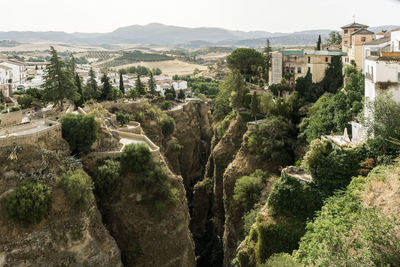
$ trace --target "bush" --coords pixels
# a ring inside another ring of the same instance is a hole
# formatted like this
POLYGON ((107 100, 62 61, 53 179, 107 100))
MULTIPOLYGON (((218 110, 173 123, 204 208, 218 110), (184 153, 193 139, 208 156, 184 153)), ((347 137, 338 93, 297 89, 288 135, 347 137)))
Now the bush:
POLYGON ((292 216, 304 221, 308 218, 312 218, 316 210, 318 210, 322 205, 322 199, 320 195, 308 185, 303 185, 295 179, 290 177, 282 177, 280 180, 276 181, 268 197, 268 205, 273 216, 292 216))
POLYGON ((7 216, 15 222, 26 225, 34 224, 40 222, 48 213, 51 207, 51 192, 48 186, 40 183, 30 182, 23 182, 13 191, 8 195, 5 198, 7 216))
POLYGON ((294 126, 286 118, 279 116, 270 116, 265 123, 259 126, 257 130, 249 135, 248 145, 251 152, 255 152, 257 159, 260 161, 270 160, 282 166, 286 166, 292 163, 294 156, 293 147, 295 140, 294 141, 295 131, 294 126))
POLYGON ((175 126, 175 120, 171 117, 168 116, 160 120, 159 124, 162 130, 163 135, 165 136, 169 136, 174 132, 175 126))
POLYGON ((116 114, 116 118, 117 120, 120 124, 122 126, 127 125, 125 124, 129 123, 130 119, 130 115, 128 114, 126 114, 118 112, 116 114))
POLYGON ((26 94, 26 95, 19 96, 17 100, 19 105, 23 108, 21 109, 26 109, 31 107, 32 103, 34 98, 30 95, 26 94))
POLYGON ((228 128, 230 124, 235 117, 235 114, 232 112, 228 114, 218 126, 216 129, 218 139, 221 139, 223 136, 225 132, 228 128))
POLYGON ((121 165, 122 169, 126 171, 139 172, 143 171, 146 169, 146 165, 150 162, 151 158, 151 153, 147 145, 142 143, 138 143, 140 144, 130 144, 126 146, 125 147, 121 155, 121 165))
POLYGON ((22 110, 21 109, 21 108, 17 106, 12 107, 10 108, 10 112, 14 112, 22 110))
POLYGON ((304 158, 304 162, 306 169, 312 176, 313 180, 312 184, 322 195, 327 196, 331 195, 335 190, 343 188, 347 186, 351 180, 352 177, 357 175, 358 173, 359 166, 357 154, 354 149, 343 149, 336 147, 331 143, 327 141, 323 141, 316 139, 311 144, 310 149, 306 154, 304 158))
POLYGON ((255 203, 257 203, 259 199, 261 191, 264 185, 263 181, 263 177, 266 174, 259 170, 249 176, 244 176, 238 179, 235 184, 234 193, 233 199, 246 211, 248 211, 252 209, 255 203))
POLYGON ((172 103, 170 101, 166 100, 167 101, 163 101, 161 107, 163 110, 168 110, 172 107, 172 103))
POLYGON ((94 181, 95 189, 96 193, 102 197, 106 197, 114 195, 117 195, 121 181, 121 178, 119 173, 120 169, 120 164, 118 161, 114 161, 109 159, 105 161, 104 165, 100 166, 97 170, 94 176, 94 181))
POLYGON ((94 199, 93 192, 94 186, 90 176, 82 170, 80 169, 74 171, 70 171, 63 175, 61 180, 60 180, 59 184, 64 190, 67 194, 69 200, 75 208, 83 210, 89 207, 92 203, 94 199))
POLYGON ((297 262, 295 258, 289 254, 285 253, 281 253, 279 254, 275 254, 270 257, 265 264, 260 265, 260 267, 303 267, 303 265, 301 263, 297 262))
POLYGON ((172 93, 168 93, 165 95, 165 99, 168 100, 174 100, 175 99, 173 94, 172 93))
POLYGON ((98 136, 98 124, 95 119, 93 115, 84 115, 68 114, 61 119, 62 129, 62 135, 64 139, 68 142, 71 150, 73 154, 84 154, 89 152, 92 144, 95 142, 98 136))

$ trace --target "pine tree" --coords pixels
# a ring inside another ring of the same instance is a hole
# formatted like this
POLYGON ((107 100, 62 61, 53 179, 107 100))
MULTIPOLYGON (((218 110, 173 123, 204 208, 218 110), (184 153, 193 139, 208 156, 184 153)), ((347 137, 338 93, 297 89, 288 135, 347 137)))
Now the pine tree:
POLYGON ((321 39, 321 35, 320 34, 318 38, 316 50, 320 51, 321 49, 321 43, 322 43, 321 39))
POLYGON ((110 78, 106 75, 108 74, 104 73, 101 79, 102 84, 103 86, 102 91, 100 96, 100 100, 110 100, 112 97, 112 87, 110 83, 110 78))
POLYGON ((125 89, 123 79, 123 75, 121 71, 120 75, 119 88, 122 93, 123 97, 125 94, 125 89))
POLYGON ((153 72, 150 72, 150 76, 148 82, 148 88, 151 94, 154 95, 156 94, 156 86, 155 81, 153 76, 153 72))
POLYGON ((71 73, 69 69, 66 65, 59 57, 56 51, 52 45, 51 48, 51 54, 50 63, 46 67, 45 71, 43 89, 44 87, 44 99, 50 102, 52 102, 57 106, 63 107, 63 103, 64 99, 70 99, 68 100, 76 101, 79 97, 75 83, 73 74, 71 73))
POLYGON ((266 83, 270 82, 269 81, 269 71, 271 67, 272 62, 272 54, 271 56, 272 49, 270 45, 270 43, 269 39, 267 39, 265 49, 264 47, 265 65, 265 71, 266 83))
POLYGON ((92 68, 90 68, 89 73, 89 79, 87 82, 85 90, 85 99, 97 99, 99 94, 98 89, 97 80, 96 82, 96 77, 95 73, 92 68))
POLYGON ((255 120, 256 120, 257 115, 259 112, 259 102, 256 92, 254 92, 252 96, 251 103, 251 113, 255 120))
POLYGON ((135 83, 135 88, 140 94, 141 95, 145 95, 146 93, 143 83, 141 81, 140 76, 141 75, 137 74, 137 79, 135 83))
POLYGON ((71 53, 70 59, 69 66, 71 72, 75 77, 76 69, 76 62, 75 58, 71 53))
POLYGON ((232 89, 230 100, 230 104, 233 110, 236 111, 243 106, 244 96, 245 98, 246 86, 243 77, 240 73, 240 72, 236 70, 231 72, 228 76, 226 80, 226 82, 232 89))
POLYGON ((75 73, 75 83, 77 87, 77 91, 80 96, 78 100, 75 101, 75 106, 78 107, 82 107, 85 101, 82 89, 82 83, 79 75, 77 74, 79 73, 75 73))

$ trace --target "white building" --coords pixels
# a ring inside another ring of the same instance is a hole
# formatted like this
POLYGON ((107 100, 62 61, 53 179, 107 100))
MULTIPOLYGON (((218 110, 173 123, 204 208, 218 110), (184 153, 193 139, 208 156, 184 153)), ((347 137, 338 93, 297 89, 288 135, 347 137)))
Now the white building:
POLYGON ((163 96, 165 96, 165 91, 168 89, 174 88, 174 89, 177 93, 182 90, 186 91, 187 89, 188 91, 187 81, 182 81, 164 80, 159 80, 161 81, 156 81, 156 91, 161 93, 160 94, 163 96))
POLYGON ((385 94, 392 94, 393 99, 398 102, 400 102, 400 28, 391 32, 390 39, 383 38, 374 41, 384 40, 385 42, 378 44, 378 42, 374 45, 367 44, 364 48, 365 54, 363 65, 364 65, 365 85, 365 96, 366 100, 372 101, 378 96, 385 94))
POLYGON ((10 59, 0 63, 1 66, 5 66, 11 68, 12 70, 13 75, 11 82, 13 85, 13 87, 15 87, 20 84, 22 84, 26 82, 26 73, 27 69, 24 63, 14 60, 10 59))

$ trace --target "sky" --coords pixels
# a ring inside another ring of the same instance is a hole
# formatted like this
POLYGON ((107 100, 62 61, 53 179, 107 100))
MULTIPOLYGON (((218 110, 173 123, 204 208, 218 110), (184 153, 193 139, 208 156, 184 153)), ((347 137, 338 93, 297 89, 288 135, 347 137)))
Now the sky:
POLYGON ((390 25, 388 24, 400 25, 400 0, 195 0, 54 0, 14 0, 7 2, 0 17, 0 31, 54 31, 77 32, 110 32, 120 27, 137 24, 142 25, 155 22, 170 25, 189 27, 219 27, 234 30, 254 31, 259 30, 273 32, 290 32, 315 29, 326 29, 339 30, 341 26, 353 22, 353 16, 356 15, 356 21, 371 26, 390 25))

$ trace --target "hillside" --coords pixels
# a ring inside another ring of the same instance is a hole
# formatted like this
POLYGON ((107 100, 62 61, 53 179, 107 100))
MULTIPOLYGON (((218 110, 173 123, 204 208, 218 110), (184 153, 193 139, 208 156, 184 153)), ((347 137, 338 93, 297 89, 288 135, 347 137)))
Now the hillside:
MULTIPOLYGON (((23 32, 12 31, 4 32, 0 32, 0 39, 9 40, 14 40, 20 42, 51 42, 75 44, 84 44, 97 45, 126 43, 131 44, 175 45, 181 45, 191 47, 198 47, 219 44, 219 45, 256 46, 265 44, 265 38, 270 38, 273 45, 306 45, 313 44, 320 34, 324 38, 332 31, 326 29, 305 31, 290 33, 273 33, 265 31, 252 31, 248 32, 240 31, 235 31, 219 28, 208 28, 206 27, 192 28, 172 26, 156 23, 152 23, 147 25, 135 25, 119 28, 112 32, 106 33, 77 33, 55 32, 51 31, 47 32, 35 32, 31 31, 23 32)), ((382 29, 391 29, 398 26, 381 26, 372 29, 379 31, 382 29)))

